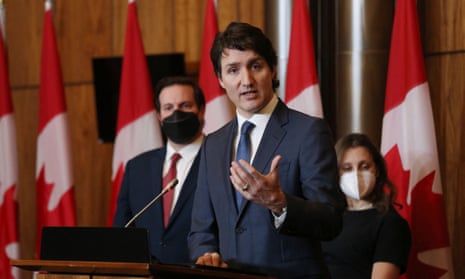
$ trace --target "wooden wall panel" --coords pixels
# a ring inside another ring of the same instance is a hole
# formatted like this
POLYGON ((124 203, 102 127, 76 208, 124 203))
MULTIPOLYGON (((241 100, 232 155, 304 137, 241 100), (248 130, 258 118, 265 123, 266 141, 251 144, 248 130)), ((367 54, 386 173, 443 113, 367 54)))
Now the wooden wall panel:
POLYGON ((18 195, 19 217, 19 229, 21 245, 20 246, 20 253, 22 258, 34 258, 34 247, 36 238, 36 217, 35 210, 36 206, 35 191, 36 191, 35 182, 36 150, 37 139, 38 111, 38 99, 37 88, 30 90, 13 90, 12 92, 15 114, 17 137, 18 161, 18 195))
MULTIPOLYGON (((218 0, 218 5, 217 9, 218 19, 219 30, 222 31, 225 29, 230 22, 239 20, 238 15, 239 11, 238 10, 238 1, 236 0, 218 0)), ((249 1, 252 2, 254 1, 249 1)))
POLYGON ((174 25, 175 27, 173 37, 174 35, 175 42, 174 51, 179 52, 183 52, 185 55, 186 69, 189 74, 194 74, 198 69, 200 58, 202 40, 203 24, 204 24, 205 6, 206 1, 192 0, 174 0, 175 20, 174 25))
POLYGON ((91 0, 82 0, 80 1, 55 1, 54 22, 56 37, 61 61, 63 78, 66 83, 73 83, 92 80, 92 58, 98 56, 106 56, 111 55, 112 51, 111 38, 111 4, 112 0, 97 1, 91 0))
POLYGON ((138 9, 138 14, 145 50, 147 54, 169 53, 174 51, 175 40, 173 39, 174 27, 173 23, 175 19, 174 15, 173 2, 172 0, 159 0, 155 1, 151 0, 137 1, 138 9))
POLYGON ((457 0, 447 1, 423 0, 419 1, 422 35, 428 79, 430 86, 432 103, 435 120, 439 155, 448 225, 455 272, 455 278, 465 278, 465 267, 463 263, 465 256, 465 191, 463 187, 465 162, 465 132, 463 128, 463 119, 465 119, 465 85, 463 75, 463 65, 465 65, 465 2, 457 0))
POLYGON ((74 178, 77 218, 78 224, 82 226, 92 226, 103 225, 102 220, 106 220, 111 190, 111 176, 112 174, 111 165, 113 145, 99 142, 98 137, 96 118, 96 107, 94 95, 94 89, 92 84, 66 86, 66 99, 68 106, 68 119, 72 161, 72 166, 74 178))
POLYGON ((438 56, 426 57, 426 63, 430 85, 432 104, 434 113, 437 135, 439 153, 444 195, 446 207, 446 215, 448 219, 450 240, 455 267, 456 278, 465 278, 465 268, 463 261, 465 254, 465 210, 464 202, 465 190, 463 183, 465 180, 465 175, 463 171, 465 168, 465 135, 463 129, 463 119, 465 119, 465 84, 463 81, 463 65, 465 65, 465 52, 458 54, 450 54, 438 56))
MULTIPOLYGON (((173 38, 173 5, 171 0, 140 0, 136 2, 137 6, 137 15, 144 47, 146 54, 150 54, 165 53, 173 51, 174 42, 173 38)), ((126 29, 128 0, 119 0, 117 1, 112 1, 113 5, 112 11, 113 19, 112 17, 113 55, 121 56, 124 52, 124 48, 126 29)))
POLYGON ((426 0, 421 0, 419 5, 424 9, 424 33, 426 34, 424 37, 425 52, 429 53, 433 52, 456 51, 463 51, 465 48, 465 2, 458 0, 448 1, 426 0))
POLYGON ((6 37, 10 59, 9 62, 10 82, 12 87, 19 86, 30 86, 37 85, 39 80, 39 65, 41 49, 41 39, 43 20, 44 5, 42 1, 14 0, 15 1, 5 1, 5 8, 6 18, 5 22, 6 28, 6 37))
MULTIPOLYGON (((111 8, 113 17, 112 20, 112 32, 111 30, 112 37, 112 41, 113 51, 112 55, 117 55, 122 56, 124 49, 124 44, 126 27, 127 11, 127 1, 123 0, 116 1, 112 1, 112 6, 111 8)), ((137 2, 139 7, 140 3, 141 2, 137 2)))
MULTIPOLYGON (((184 8, 188 5, 188 0, 174 0, 174 13, 176 16, 173 24, 174 30, 173 37, 175 42, 174 49, 175 52, 182 52, 187 47, 189 43, 186 34, 189 28, 187 20, 189 11, 184 8)), ((195 69, 188 63, 185 64, 189 66, 187 71, 195 71, 195 69)), ((205 1, 198 1, 200 6, 205 5, 205 1)))
POLYGON ((240 21, 249 23, 258 27, 264 30, 265 22, 265 0, 256 0, 252 1, 246 0, 218 0, 218 22, 220 31, 224 30, 230 22, 235 21, 240 21))
MULTIPOLYGON (((111 20, 110 13, 110 0, 100 1, 85 0, 65 2, 57 1, 54 11, 54 22, 58 47, 60 53, 63 76, 65 81, 74 82, 84 80, 91 81, 91 56, 109 55, 111 50, 110 40, 111 36, 110 27, 111 20)), ((8 41, 10 56, 15 57, 14 63, 10 63, 10 69, 12 86, 34 86, 38 85, 40 73, 40 57, 44 8, 43 1, 16 1, 7 3, 7 34, 15 34, 15 38, 8 41), (18 19, 22 22, 13 25, 18 19), (16 33, 22 35, 17 37, 16 33)))
POLYGON ((238 15, 240 21, 247 22, 260 28, 264 30, 265 23, 264 18, 265 13, 265 9, 263 1, 259 1, 239 0, 239 10, 238 15))

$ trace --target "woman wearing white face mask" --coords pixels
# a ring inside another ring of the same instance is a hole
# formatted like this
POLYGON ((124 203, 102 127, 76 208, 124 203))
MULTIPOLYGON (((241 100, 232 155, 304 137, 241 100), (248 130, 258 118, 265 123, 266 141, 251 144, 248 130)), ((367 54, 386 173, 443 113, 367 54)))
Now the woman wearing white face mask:
POLYGON ((344 215, 342 233, 332 241, 322 243, 326 261, 333 279, 343 278, 347 279, 354 278, 361 279, 366 278, 387 279, 398 278, 406 270, 411 244, 411 236, 408 224, 397 212, 393 207, 396 190, 394 186, 388 179, 384 159, 366 135, 353 133, 341 138, 336 145, 340 178, 340 187, 346 196, 347 204, 347 210, 344 215))

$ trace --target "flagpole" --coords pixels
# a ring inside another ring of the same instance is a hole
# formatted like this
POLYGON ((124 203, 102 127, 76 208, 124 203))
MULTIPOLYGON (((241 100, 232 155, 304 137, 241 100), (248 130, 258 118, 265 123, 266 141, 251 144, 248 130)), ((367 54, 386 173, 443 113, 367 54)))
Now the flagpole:
POLYGON ((45 0, 45 10, 47 10, 52 9, 54 5, 53 0, 45 0))
POLYGON ((3 0, 0 0, 0 25, 3 37, 4 40, 6 38, 5 27, 5 17, 3 0))
POLYGON ((345 1, 336 1, 335 11, 336 19, 336 59, 335 63, 336 78, 335 82, 336 94, 337 128, 335 132, 337 138, 352 132, 360 132, 368 134, 378 147, 381 136, 381 126, 383 113, 384 95, 386 80, 386 68, 388 57, 390 38, 392 26, 394 2, 385 0, 347 0, 345 1))
POLYGON ((290 34, 291 17, 293 0, 267 0, 265 3, 265 32, 272 42, 276 50, 278 58, 278 65, 277 74, 280 84, 275 92, 284 100, 285 89, 286 71, 288 59, 290 34))

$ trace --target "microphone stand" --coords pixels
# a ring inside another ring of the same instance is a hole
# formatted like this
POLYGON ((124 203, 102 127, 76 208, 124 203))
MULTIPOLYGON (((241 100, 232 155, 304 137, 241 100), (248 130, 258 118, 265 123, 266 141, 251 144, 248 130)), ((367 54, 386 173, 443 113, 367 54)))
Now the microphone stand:
POLYGON ((175 178, 154 198, 143 208, 127 222, 124 228, 126 228, 130 225, 142 214, 152 205, 170 190, 174 188, 178 183, 178 179, 176 178, 175 178))

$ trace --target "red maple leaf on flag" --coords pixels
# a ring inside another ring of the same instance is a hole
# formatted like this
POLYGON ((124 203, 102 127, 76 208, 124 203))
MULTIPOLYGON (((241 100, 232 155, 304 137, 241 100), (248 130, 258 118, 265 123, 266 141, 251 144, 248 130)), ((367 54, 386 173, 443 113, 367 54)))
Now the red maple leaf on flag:
POLYGON ((409 191, 408 187, 399 187, 402 185, 409 185, 410 179, 410 171, 403 168, 398 146, 396 145, 384 155, 387 162, 391 162, 389 172, 389 177, 396 186, 398 190, 396 202, 402 206, 397 207, 399 214, 407 220, 410 226, 413 237, 408 266, 413 267, 407 270, 407 278, 438 278, 447 273, 447 266, 440 266, 433 261, 429 261, 429 255, 443 252, 443 248, 449 246, 447 238, 442 233, 438 233, 437 227, 447 227, 447 223, 438 224, 438 220, 444 220, 441 216, 444 207, 442 195, 432 192, 435 171, 432 171, 414 185, 410 197, 408 195, 409 191))
MULTIPOLYGON (((0 234, 0 276, 6 276, 1 278, 15 278, 12 273, 11 268, 9 264, 10 260, 19 257, 16 253, 18 249, 18 237, 16 233, 18 229, 12 226, 2 226, 1 230, 5 232, 0 234)), ((3 195, 3 200, 4 201, 0 200, 0 213, 7 213, 6 215, 1 214, 0 219, 3 223, 10 224, 16 224, 15 220, 8 220, 8 219, 16 216, 12 214, 8 214, 9 210, 13 208, 17 209, 18 206, 15 197, 16 186, 11 186, 3 195)))
MULTIPOLYGON (((37 195, 40 195, 40 201, 46 201, 47 205, 39 206, 37 214, 38 223, 44 226, 75 226, 75 219, 73 213, 73 208, 67 208, 73 205, 69 202, 58 202, 56 208, 49 208, 50 201, 52 197, 52 194, 55 189, 55 183, 47 183, 45 179, 45 167, 42 167, 40 171, 39 175, 37 179, 37 195)), ((73 200, 74 192, 74 187, 72 187, 66 192, 62 194, 60 199, 64 201, 69 201, 73 200)), ((38 237, 37 246, 37 253, 41 252, 40 251, 41 233, 40 229, 37 233, 38 237)))

